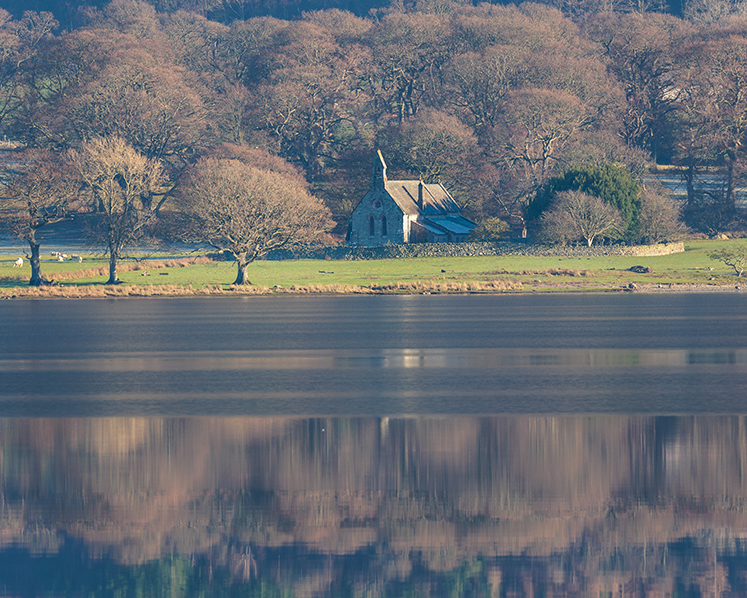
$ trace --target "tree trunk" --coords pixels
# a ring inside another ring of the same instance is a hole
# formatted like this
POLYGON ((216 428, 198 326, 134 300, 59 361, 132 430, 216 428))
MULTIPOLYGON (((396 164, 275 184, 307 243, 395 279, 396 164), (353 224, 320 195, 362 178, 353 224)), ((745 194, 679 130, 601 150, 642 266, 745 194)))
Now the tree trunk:
POLYGON ((735 211, 734 190, 734 179, 735 177, 734 160, 729 158, 727 169, 727 185, 725 201, 729 216, 733 215, 735 211))
POLYGON ((35 241, 35 237, 32 235, 28 240, 30 251, 31 277, 29 282, 29 286, 40 286, 46 283, 41 274, 40 255, 40 244, 35 241))
POLYGON ((106 284, 112 285, 113 284, 119 284, 120 282, 117 275, 117 255, 114 253, 110 253, 109 266, 109 278, 106 284))
POLYGON ((234 281, 233 285, 248 285, 252 283, 248 280, 247 271, 249 262, 237 258, 237 276, 235 281, 234 281))
POLYGON ((695 168, 691 160, 686 173, 687 204, 689 208, 695 206, 695 191, 694 186, 695 172, 695 168))

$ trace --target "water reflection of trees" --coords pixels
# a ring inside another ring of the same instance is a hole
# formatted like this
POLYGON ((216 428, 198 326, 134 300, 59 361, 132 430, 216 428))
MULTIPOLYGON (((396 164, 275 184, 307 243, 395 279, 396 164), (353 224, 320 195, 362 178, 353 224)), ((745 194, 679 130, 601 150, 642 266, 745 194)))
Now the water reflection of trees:
POLYGON ((394 587, 466 584, 477 594, 511 586, 521 596, 540 586, 558 591, 608 591, 621 585, 634 592, 741 586, 744 553, 747 445, 745 417, 508 416, 471 418, 343 418, 25 419, 1 421, 3 502, 0 541, 6 552, 19 545, 48 557, 69 550, 71 538, 85 546, 86 554, 134 571, 183 558, 186 578, 213 582, 219 574, 236 583, 290 584, 297 594, 321 595, 342 583, 392 593, 394 587))

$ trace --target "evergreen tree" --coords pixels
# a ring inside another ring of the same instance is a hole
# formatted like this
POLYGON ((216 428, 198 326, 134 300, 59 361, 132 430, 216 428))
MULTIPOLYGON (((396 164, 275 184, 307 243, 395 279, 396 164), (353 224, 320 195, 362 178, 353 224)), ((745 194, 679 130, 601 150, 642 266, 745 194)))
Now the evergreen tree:
POLYGON ((625 241, 637 241, 639 237, 641 207, 641 187, 624 167, 613 164, 582 164, 571 168, 562 175, 551 179, 545 187, 528 207, 527 216, 528 221, 535 221, 547 210, 556 194, 565 191, 580 191, 599 198, 615 207, 620 213, 622 220, 620 230, 625 241))

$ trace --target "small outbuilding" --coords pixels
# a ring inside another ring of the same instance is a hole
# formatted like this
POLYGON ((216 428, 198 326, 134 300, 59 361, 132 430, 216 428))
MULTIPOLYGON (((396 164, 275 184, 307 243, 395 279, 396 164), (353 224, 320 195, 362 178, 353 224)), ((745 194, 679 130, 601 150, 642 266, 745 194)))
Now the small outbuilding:
POLYGON ((427 184, 419 180, 408 180, 388 181, 386 174, 387 166, 379 150, 374 159, 370 188, 366 194, 353 211, 347 235, 347 245, 373 246, 391 243, 418 243, 465 242, 470 232, 476 227, 475 223, 461 215, 461 209, 441 183, 427 184))

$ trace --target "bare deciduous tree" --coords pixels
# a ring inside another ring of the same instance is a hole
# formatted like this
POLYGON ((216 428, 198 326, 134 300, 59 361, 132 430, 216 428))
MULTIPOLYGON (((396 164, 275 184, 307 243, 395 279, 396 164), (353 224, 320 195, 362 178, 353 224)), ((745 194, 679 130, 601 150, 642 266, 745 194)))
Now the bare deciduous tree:
POLYGON ((747 264, 747 245, 741 244, 735 246, 710 253, 709 256, 711 259, 719 261, 728 266, 734 269, 736 276, 741 277, 747 264))
POLYGON ((622 221, 619 211, 610 204, 599 198, 580 191, 567 191, 557 193, 552 208, 542 216, 542 229, 544 239, 555 242, 571 242, 583 239, 590 248, 595 238, 602 234, 616 232, 621 225, 622 221))
POLYGON ((42 228, 61 221, 68 217, 69 204, 76 198, 79 187, 79 181, 68 164, 50 152, 39 150, 27 150, 14 161, 15 166, 6 165, 1 174, 6 184, 2 192, 2 219, 9 225, 11 232, 28 243, 30 252, 31 276, 28 285, 39 286, 50 283, 42 276, 40 258, 40 241, 37 237, 37 231, 42 228))
POLYGON ((174 65, 160 66, 154 57, 138 48, 131 48, 119 55, 115 61, 99 73, 98 77, 76 96, 71 95, 63 112, 74 136, 81 140, 97 136, 115 136, 123 138, 146 157, 172 163, 177 170, 188 162, 209 137, 205 127, 205 112, 200 97, 191 87, 186 73, 174 65))
POLYGON ((431 91, 440 71, 447 62, 452 51, 453 37, 449 21, 435 14, 393 12, 384 17, 372 33, 373 58, 380 70, 376 85, 379 102, 400 122, 415 115, 431 91))
POLYGON ((430 109, 422 109, 417 116, 382 132, 380 140, 382 146, 393 163, 401 169, 418 176, 425 182, 431 183, 438 182, 444 184, 462 207, 474 208, 480 199, 479 187, 476 183, 476 172, 484 162, 481 158, 477 140, 470 129, 464 125, 456 118, 446 113, 430 109))
POLYGON ((146 158, 120 137, 95 138, 84 144, 80 150, 71 150, 69 154, 70 161, 78 170, 84 182, 91 189, 97 210, 97 221, 90 233, 92 242, 106 247, 109 257, 109 278, 106 284, 117 284, 119 280, 117 274, 117 264, 124 251, 143 237, 148 226, 153 222, 159 205, 153 203, 153 196, 163 189, 166 179, 159 161, 146 158))
POLYGON ((501 122, 483 133, 481 139, 490 159, 499 170, 501 192, 497 195, 496 200, 501 206, 500 214, 506 214, 512 222, 522 226, 522 236, 526 235, 525 207, 553 174, 562 161, 564 152, 595 122, 595 116, 579 98, 562 90, 527 88, 510 91, 504 100, 501 122))
POLYGON ((649 150, 656 156, 663 150, 659 146, 666 133, 666 116, 676 109, 681 89, 672 74, 675 68, 676 50, 689 33, 687 24, 669 15, 632 13, 628 14, 602 13, 592 19, 586 27, 587 35, 602 46, 604 54, 609 59, 609 70, 625 88, 626 106, 622 119, 622 135, 627 142, 649 150))
POLYGON ((662 188, 657 189, 648 186, 643 188, 641 192, 640 237, 643 241, 652 244, 665 240, 673 240, 684 234, 686 228, 682 222, 679 206, 662 188))
POLYGON ((304 23, 296 28, 294 41, 274 50, 275 58, 280 68, 275 68, 267 83, 258 85, 254 91, 253 125, 276 143, 277 150, 290 161, 302 167, 309 181, 314 181, 324 174, 342 153, 357 145, 365 136, 362 112, 364 99, 361 89, 361 78, 365 76, 371 59, 363 47, 353 53, 346 53, 333 40, 331 34, 310 23, 304 23))
POLYGON ((446 103, 454 108, 464 121, 477 129, 487 126, 494 126, 500 117, 502 102, 511 89, 519 86, 527 78, 528 62, 528 52, 509 46, 492 46, 482 53, 466 53, 458 55, 450 62, 444 72, 444 83, 442 92, 446 103))
POLYGON ((234 285, 249 284, 247 268, 250 263, 274 249, 317 239, 332 226, 328 209, 317 199, 309 194, 301 181, 275 171, 260 169, 235 159, 206 158, 198 162, 188 175, 177 196, 177 206, 182 217, 178 219, 179 237, 186 241, 204 243, 218 250, 229 252, 237 261, 237 274, 234 285))
POLYGON ((561 90, 537 89, 524 89, 511 93, 504 109, 503 145, 497 157, 509 163, 526 165, 532 172, 534 177, 540 184, 546 180, 547 174, 557 163, 558 155, 566 144, 579 132, 589 128, 594 122, 595 118, 586 105, 575 96, 561 90))
POLYGON ((747 14, 747 8, 744 3, 738 0, 688 0, 684 3, 684 18, 689 21, 695 24, 707 27, 711 27, 725 23, 731 18, 736 17, 744 18, 747 14))
POLYGON ((41 48, 58 24, 51 13, 26 11, 22 19, 14 21, 7 10, 0 9, 0 124, 4 124, 7 120, 12 118, 28 99, 23 84, 23 73, 30 61, 39 53, 41 48))

